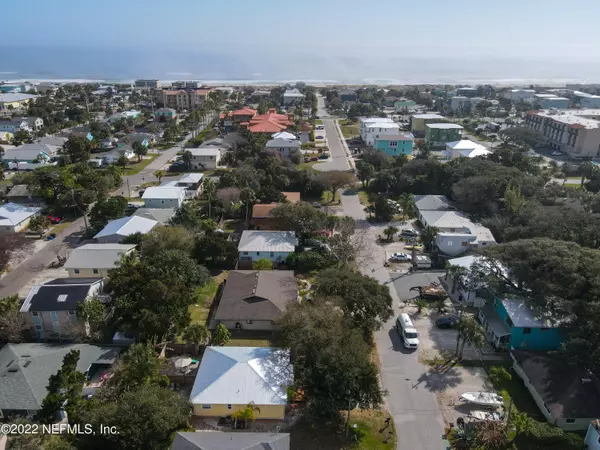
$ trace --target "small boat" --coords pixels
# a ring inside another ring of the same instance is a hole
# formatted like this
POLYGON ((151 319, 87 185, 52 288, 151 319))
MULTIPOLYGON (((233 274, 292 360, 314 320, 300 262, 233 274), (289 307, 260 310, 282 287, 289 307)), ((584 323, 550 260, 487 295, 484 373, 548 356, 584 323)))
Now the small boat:
POLYGON ((468 392, 461 395, 461 399, 474 404, 485 406, 499 406, 504 404, 504 401, 502 397, 496 393, 492 392, 468 392))

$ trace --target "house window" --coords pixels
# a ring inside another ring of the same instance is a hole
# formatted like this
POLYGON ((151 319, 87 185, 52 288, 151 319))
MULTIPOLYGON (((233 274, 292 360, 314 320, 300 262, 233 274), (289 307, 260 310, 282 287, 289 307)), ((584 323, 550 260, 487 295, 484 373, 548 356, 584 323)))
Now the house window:
POLYGON ((57 322, 58 321, 57 317, 57 313, 54 311, 51 312, 51 317, 53 322, 57 322))
POLYGON ((97 269, 93 269, 93 273, 96 274, 100 273, 99 272, 99 270, 97 269))
POLYGON ((248 253, 246 250, 244 253, 243 251, 243 255, 248 255, 248 253))
POLYGON ((390 147, 397 147, 398 142, 396 141, 390 141, 389 144, 390 147))
POLYGON ((547 327, 543 327, 542 326, 541 331, 547 331, 551 329, 552 328, 547 327))
POLYGON ((523 328, 523 334, 531 334, 531 329, 532 328, 527 327, 523 328))
POLYGON ((227 404, 227 409, 230 410, 232 409, 232 405, 231 404, 227 404))
POLYGON ((570 424, 575 423, 576 419, 571 418, 567 418, 566 420, 565 418, 565 423, 569 423, 570 424))
POLYGON ((202 403, 201 408, 206 410, 208 409, 211 409, 211 404, 203 404, 202 403))
POLYGON ((78 269, 74 269, 74 273, 77 274, 81 273, 80 272, 80 270, 78 269))
POLYGON ((254 322, 251 320, 247 320, 246 322, 247 324, 251 324, 254 322))
POLYGON ((256 252, 256 255, 259 256, 260 254, 260 252, 256 252))
POLYGON ((453 242, 452 241, 448 241, 447 244, 447 246, 452 246, 453 244, 453 242))
POLYGON ((31 312, 32 316, 36 317, 40 315, 39 314, 38 312, 31 312))
POLYGON ((274 252, 270 252, 270 257, 274 257, 275 255, 275 253, 274 252))
POLYGON ((69 315, 72 316, 76 315, 76 311, 74 310, 69 310, 69 315))

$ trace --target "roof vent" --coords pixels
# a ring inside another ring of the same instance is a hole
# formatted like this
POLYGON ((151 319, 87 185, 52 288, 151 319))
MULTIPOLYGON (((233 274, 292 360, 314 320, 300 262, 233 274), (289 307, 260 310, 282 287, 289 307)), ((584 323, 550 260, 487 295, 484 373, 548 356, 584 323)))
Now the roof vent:
POLYGON ((582 384, 591 383, 592 381, 592 379, 590 378, 581 378, 581 382, 582 384))
POLYGON ((23 367, 28 367, 31 363, 31 361, 30 360, 26 361, 23 365, 23 367))
POLYGON ((24 354, 20 356, 22 357, 20 358, 28 358, 32 356, 28 354, 24 354))
POLYGON ((8 372, 14 373, 18 372, 19 368, 18 366, 13 366, 15 367, 10 367, 8 370, 8 372))
POLYGON ((68 296, 68 294, 60 294, 57 299, 58 302, 65 302, 68 296))

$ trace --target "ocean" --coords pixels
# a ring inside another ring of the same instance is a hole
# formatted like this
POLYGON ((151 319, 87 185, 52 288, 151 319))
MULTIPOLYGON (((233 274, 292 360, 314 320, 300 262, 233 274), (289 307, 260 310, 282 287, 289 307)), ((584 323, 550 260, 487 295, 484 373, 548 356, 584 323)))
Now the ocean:
POLYGON ((154 78, 164 80, 200 80, 208 84, 270 84, 301 81, 316 85, 331 84, 490 84, 516 86, 534 84, 561 86, 567 83, 583 82, 592 83, 600 81, 600 61, 551 60, 484 57, 418 57, 364 55, 360 57, 305 53, 299 54, 250 54, 245 51, 231 52, 167 49, 143 49, 55 48, 10 46, 1 48, 0 80, 72 80, 129 81, 140 78, 154 78))

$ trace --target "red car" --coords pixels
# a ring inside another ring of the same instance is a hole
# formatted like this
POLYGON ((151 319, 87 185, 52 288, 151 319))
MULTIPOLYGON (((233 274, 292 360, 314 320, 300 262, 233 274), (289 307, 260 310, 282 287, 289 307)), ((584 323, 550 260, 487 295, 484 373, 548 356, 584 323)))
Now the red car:
POLYGON ((48 215, 47 218, 50 222, 52 224, 59 224, 61 221, 62 223, 63 218, 61 217, 50 215, 48 215))
POLYGON ((310 159, 311 163, 313 161, 319 161, 319 158, 317 157, 311 157, 310 159))

